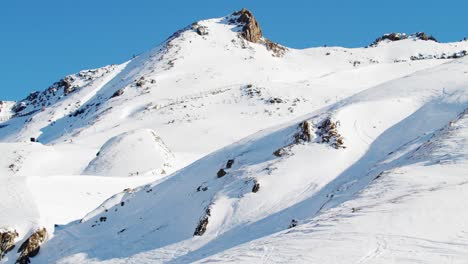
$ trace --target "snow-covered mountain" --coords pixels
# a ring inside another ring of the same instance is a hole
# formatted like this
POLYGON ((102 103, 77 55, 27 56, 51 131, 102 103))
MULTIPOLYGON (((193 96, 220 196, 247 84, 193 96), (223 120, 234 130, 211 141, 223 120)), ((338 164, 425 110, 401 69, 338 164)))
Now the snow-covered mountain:
POLYGON ((225 17, 200 21, 178 31, 159 46, 120 65, 112 65, 67 76, 42 92, 34 92, 19 102, 1 102, 0 107, 0 227, 0 263, 164 263, 219 262, 272 263, 463 263, 468 257, 468 206, 464 202, 468 192, 468 54, 468 42, 440 43, 425 33, 406 34, 398 33, 385 34, 366 48, 323 47, 300 50, 285 47, 264 37, 258 22, 250 11, 244 9, 225 17))

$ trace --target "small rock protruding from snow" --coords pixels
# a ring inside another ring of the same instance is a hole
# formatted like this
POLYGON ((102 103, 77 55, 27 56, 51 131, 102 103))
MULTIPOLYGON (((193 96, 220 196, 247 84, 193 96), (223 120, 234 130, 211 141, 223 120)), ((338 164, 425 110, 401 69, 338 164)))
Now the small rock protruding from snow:
POLYGON ((231 169, 235 161, 234 159, 229 159, 231 160, 228 160, 226 165, 226 169, 231 169))
POLYGON ((30 258, 34 257, 39 253, 40 247, 45 241, 47 238, 47 232, 46 228, 41 228, 36 231, 25 241, 23 243, 18 250, 18 253, 20 253, 20 255, 16 262, 18 264, 29 264, 30 262, 30 258))
POLYGON ((113 98, 118 97, 124 94, 124 88, 118 90, 110 97, 113 98))
POLYGON ((253 194, 254 193, 257 193, 260 189, 260 184, 256 181, 254 181, 254 185, 252 189, 253 194))
POLYGON ((227 175, 227 172, 223 169, 220 169, 217 173, 217 177, 220 178, 225 177, 223 176, 227 175))
POLYGON ((299 223, 298 220, 294 219, 293 218, 289 226, 288 225, 288 229, 290 229, 296 227, 298 224, 299 223))

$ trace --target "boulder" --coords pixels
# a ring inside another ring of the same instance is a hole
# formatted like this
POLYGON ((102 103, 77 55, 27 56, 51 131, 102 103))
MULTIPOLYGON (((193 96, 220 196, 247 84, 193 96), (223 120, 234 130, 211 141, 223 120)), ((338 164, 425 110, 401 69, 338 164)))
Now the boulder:
POLYGON ((124 88, 118 90, 110 97, 113 98, 118 97, 124 94, 124 88))
POLYGON ((224 169, 220 169, 217 173, 217 177, 220 178, 224 177, 227 173, 224 169))

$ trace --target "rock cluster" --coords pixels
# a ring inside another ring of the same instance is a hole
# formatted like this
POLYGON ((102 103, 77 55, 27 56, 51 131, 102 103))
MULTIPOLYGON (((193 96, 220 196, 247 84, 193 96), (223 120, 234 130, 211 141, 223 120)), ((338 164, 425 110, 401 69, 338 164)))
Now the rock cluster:
POLYGON ((317 128, 317 132, 316 133, 322 143, 327 143, 329 144, 336 149, 343 148, 345 148, 343 138, 338 132, 338 130, 337 132, 338 122, 333 122, 330 118, 326 118, 317 128))
POLYGON ((192 30, 195 30, 195 33, 196 31, 198 35, 203 36, 208 35, 208 28, 205 26, 201 26, 203 25, 198 24, 198 22, 196 22, 191 25, 192 30))
POLYGON ((391 33, 385 34, 382 36, 376 39, 370 46, 370 47, 374 47, 378 45, 380 42, 387 41, 397 41, 407 39, 417 39, 427 41, 433 41, 438 42, 436 38, 431 35, 429 35, 424 32, 418 32, 413 34, 409 35, 405 33, 391 33))

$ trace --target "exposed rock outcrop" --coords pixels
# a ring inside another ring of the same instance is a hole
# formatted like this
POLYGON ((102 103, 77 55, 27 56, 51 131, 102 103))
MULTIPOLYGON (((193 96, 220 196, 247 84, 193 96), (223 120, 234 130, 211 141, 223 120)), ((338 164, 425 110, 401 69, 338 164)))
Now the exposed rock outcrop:
POLYGON ((36 231, 25 241, 23 243, 18 250, 18 253, 20 253, 20 255, 16 262, 18 264, 29 264, 30 262, 30 258, 34 257, 39 253, 40 249, 40 247, 47 238, 47 229, 43 228, 36 231))
POLYGON ((299 124, 299 132, 294 135, 294 139, 296 144, 303 142, 309 142, 312 140, 313 136, 313 131, 311 122, 307 121, 305 121, 299 124))
POLYGON ((438 42, 436 38, 431 35, 429 35, 424 32, 419 32, 409 35, 405 34, 407 33, 391 33, 385 34, 382 36, 376 39, 370 46, 370 47, 374 47, 378 45, 380 43, 386 41, 397 41, 407 39, 415 39, 427 41, 433 41, 438 42))
POLYGON ((257 20, 251 11, 244 8, 243 9, 232 14, 238 18, 230 22, 235 23, 241 25, 242 27, 240 34, 241 37, 249 42, 263 44, 268 49, 266 50, 272 51, 274 57, 281 57, 286 53, 287 49, 284 47, 263 37, 263 34, 260 26, 257 20))
POLYGON ((15 247, 15 240, 18 236, 18 234, 15 229, 11 231, 7 230, 2 230, 4 231, 0 231, 0 260, 9 252, 15 247))
POLYGON ((208 35, 208 28, 205 26, 201 26, 203 25, 198 24, 198 22, 196 22, 191 25, 191 28, 196 31, 198 35, 203 36, 208 35))
POLYGON ((240 17, 237 18, 237 22, 244 25, 241 33, 244 38, 248 41, 255 43, 259 42, 262 38, 263 37, 261 28, 258 22, 252 13, 248 10, 244 8, 243 9, 233 14, 240 17))
POLYGON ((205 215, 200 219, 199 223, 196 228, 194 234, 194 236, 201 236, 206 232, 209 221, 209 217, 211 216, 211 209, 208 207, 205 211, 205 215))

